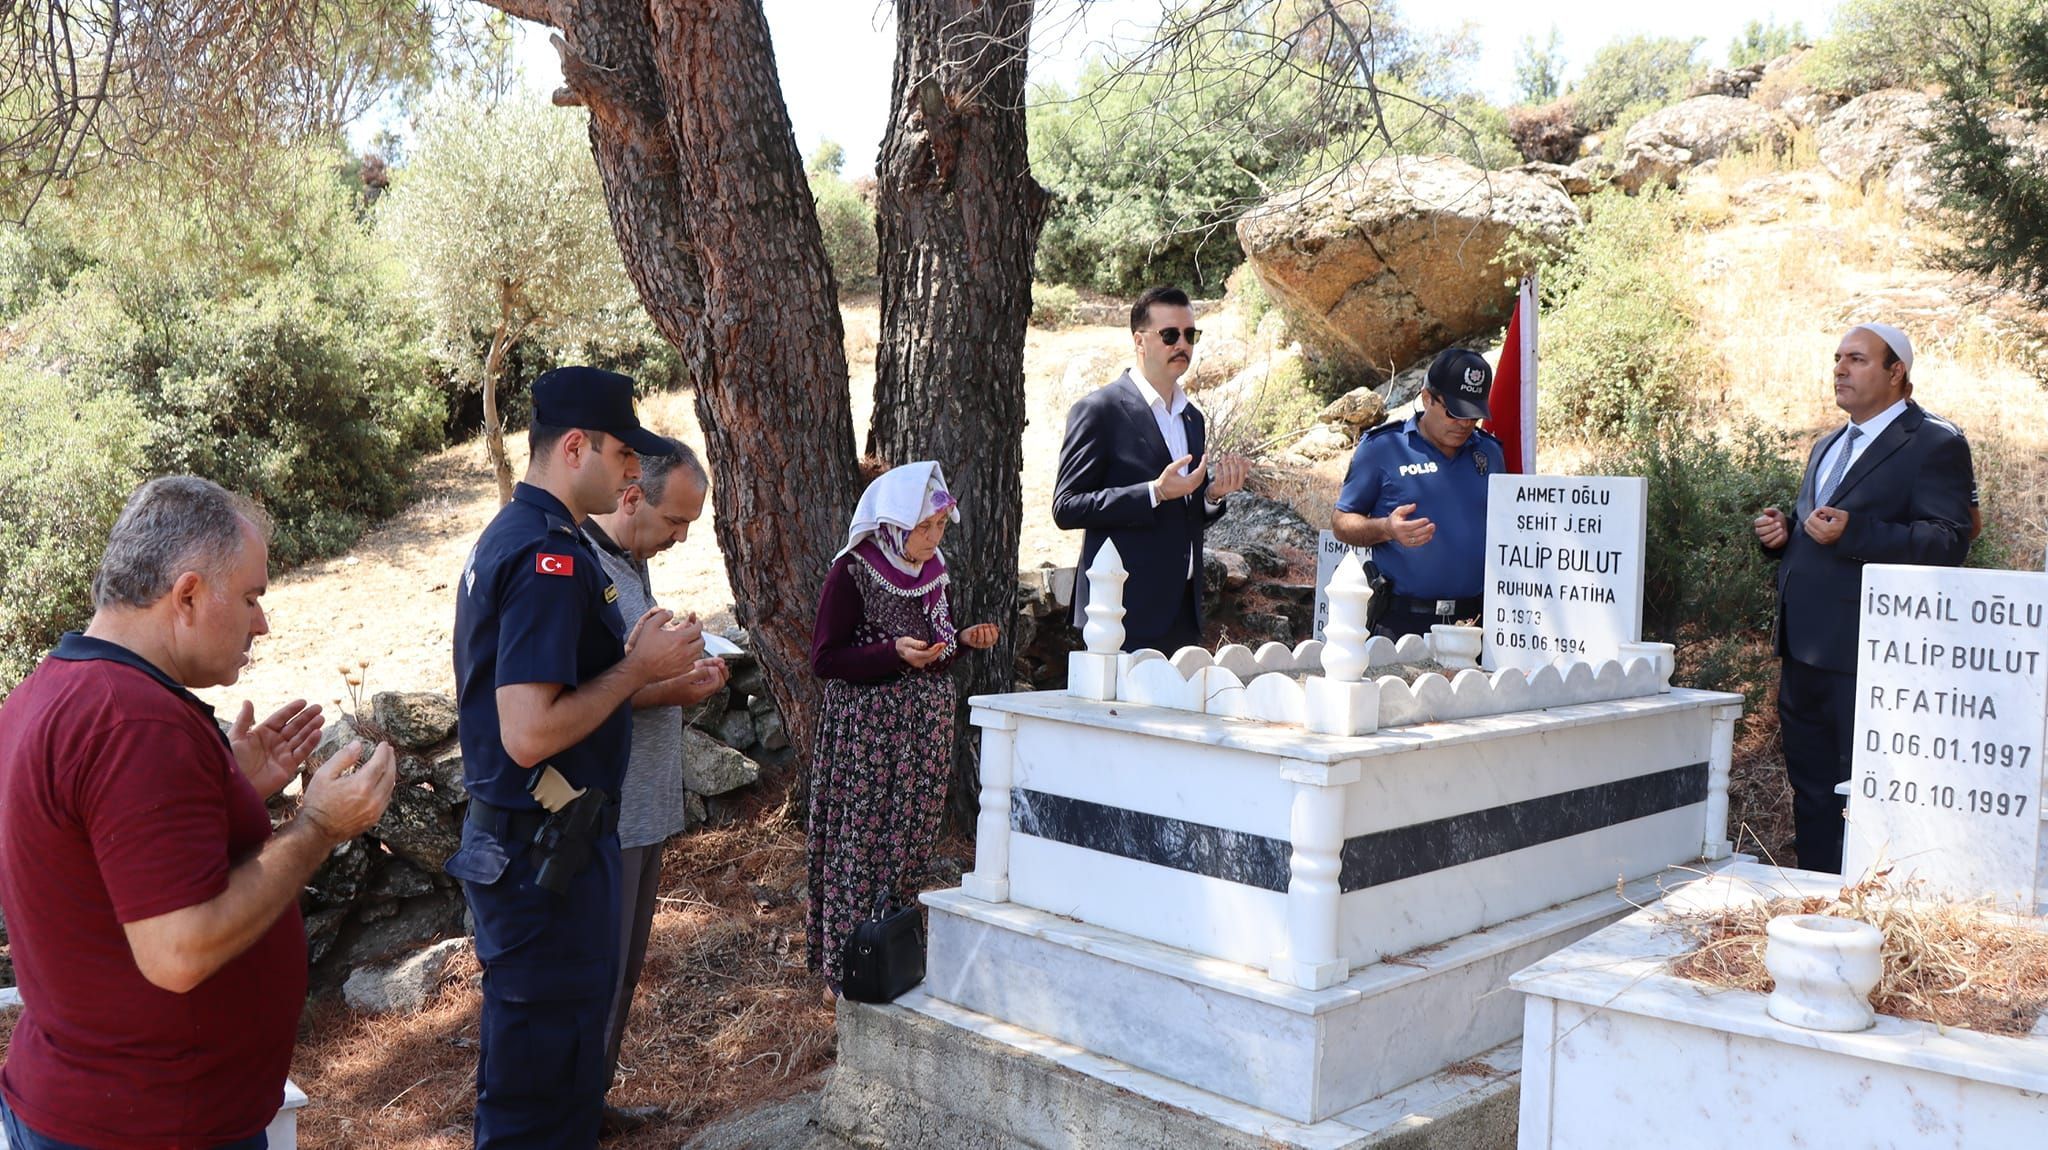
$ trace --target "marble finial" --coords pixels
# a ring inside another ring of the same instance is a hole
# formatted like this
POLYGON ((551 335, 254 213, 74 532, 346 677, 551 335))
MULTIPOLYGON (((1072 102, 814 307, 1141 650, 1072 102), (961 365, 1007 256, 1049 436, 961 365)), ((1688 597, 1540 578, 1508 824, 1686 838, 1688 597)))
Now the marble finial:
POLYGON ((1107 654, 1120 651, 1125 640, 1123 590, 1128 574, 1113 541, 1105 541, 1086 573, 1089 583, 1089 600, 1085 611, 1087 622, 1083 629, 1084 644, 1089 652, 1107 654))
POLYGON ((1372 592, 1362 566, 1355 552, 1347 552, 1331 580, 1329 587, 1329 619, 1325 629, 1325 645, 1322 654, 1324 676, 1337 681, 1354 682, 1360 680, 1367 665, 1366 642, 1370 636, 1366 623, 1368 607, 1372 592))

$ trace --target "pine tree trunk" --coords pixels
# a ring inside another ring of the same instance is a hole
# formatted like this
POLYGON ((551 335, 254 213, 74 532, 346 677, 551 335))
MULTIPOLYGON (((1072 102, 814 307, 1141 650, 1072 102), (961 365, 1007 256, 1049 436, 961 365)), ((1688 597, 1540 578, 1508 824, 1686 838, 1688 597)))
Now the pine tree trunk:
POLYGON ((766 21, 758 0, 507 0, 494 6, 563 30, 566 88, 556 99, 589 107, 593 148, 624 262, 657 329, 681 351, 691 371, 713 479, 716 528, 741 620, 750 631, 792 738, 807 762, 820 690, 808 667, 809 641, 820 587, 858 494, 843 334, 834 283, 780 88, 766 21))
POLYGON ((895 464, 930 458, 939 461, 961 506, 962 519, 944 543, 958 596, 958 624, 997 622, 1004 636, 993 650, 965 654, 956 672, 962 685, 951 807, 957 821, 970 822, 978 801, 978 746, 968 719, 967 696, 1013 690, 1024 405, 1023 357, 1034 253, 1048 198, 1030 174, 1024 108, 1027 51, 1032 12, 1029 0, 896 0, 897 44, 890 118, 878 165, 881 313, 874 412, 867 448, 895 464))

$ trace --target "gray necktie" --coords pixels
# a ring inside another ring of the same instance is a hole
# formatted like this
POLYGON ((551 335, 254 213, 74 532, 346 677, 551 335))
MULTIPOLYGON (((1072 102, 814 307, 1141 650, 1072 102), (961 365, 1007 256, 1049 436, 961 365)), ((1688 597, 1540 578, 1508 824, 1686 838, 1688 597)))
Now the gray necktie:
POLYGON ((1860 428, 1852 424, 1848 431, 1842 450, 1817 494, 1816 506, 1828 505, 1830 499, 1849 469, 1856 442, 1862 433, 1860 428))

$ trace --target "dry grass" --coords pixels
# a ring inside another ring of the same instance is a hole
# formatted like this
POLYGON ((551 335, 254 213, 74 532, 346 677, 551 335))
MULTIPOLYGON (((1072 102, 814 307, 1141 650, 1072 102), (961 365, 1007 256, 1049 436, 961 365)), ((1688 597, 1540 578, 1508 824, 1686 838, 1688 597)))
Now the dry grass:
POLYGON ((1868 922, 1882 931, 1883 974, 1871 1000, 1881 1014, 1997 1034, 2026 1035, 2048 1003, 2048 934, 1975 905, 1932 900, 1886 883, 1881 875, 1844 889, 1835 897, 1786 897, 1708 912, 1677 915, 1676 924, 1697 939, 1698 948, 1673 961, 1674 974, 1708 984, 1767 994, 1775 985, 1763 964, 1768 921, 1786 914, 1822 915, 1868 922))
MULTIPOLYGON (((623 1105, 662 1105, 672 1121, 605 1144, 623 1150, 677 1146, 690 1128, 735 1110, 781 1099, 808 1086, 833 1055, 833 1019, 803 961, 804 849, 802 829, 761 799, 741 820, 728 827, 692 833, 672 844, 664 862, 661 893, 644 972, 610 1100, 623 1105)), ((456 968, 424 1012, 404 1018, 361 1017, 332 999, 310 1006, 293 1076, 312 1099, 301 1119, 301 1145, 310 1150, 454 1150, 469 1145, 480 998, 478 966, 471 958, 456 968)))

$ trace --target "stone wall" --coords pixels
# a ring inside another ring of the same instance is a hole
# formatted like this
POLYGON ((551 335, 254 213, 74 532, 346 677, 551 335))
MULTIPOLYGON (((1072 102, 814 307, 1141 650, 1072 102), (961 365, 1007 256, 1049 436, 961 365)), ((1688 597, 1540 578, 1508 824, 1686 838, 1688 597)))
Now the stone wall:
MULTIPOLYGON (((383 692, 371 698, 367 722, 346 714, 329 724, 308 764, 318 764, 351 739, 388 738, 399 752, 397 789, 385 814, 367 833, 338 847, 310 880, 301 899, 315 987, 337 986, 358 966, 386 962, 439 939, 466 934, 466 912, 458 885, 441 868, 458 847, 467 802, 454 699, 434 692, 383 692)), ((727 658, 732 680, 716 695, 690 710, 685 739, 685 778, 690 826, 730 821, 732 794, 757 782, 763 770, 786 765, 792 754, 783 721, 770 699, 758 661, 744 652, 727 658)), ((299 783, 272 800, 273 820, 283 821, 296 806, 299 783)), ((744 632, 727 636, 746 645, 744 632)))

